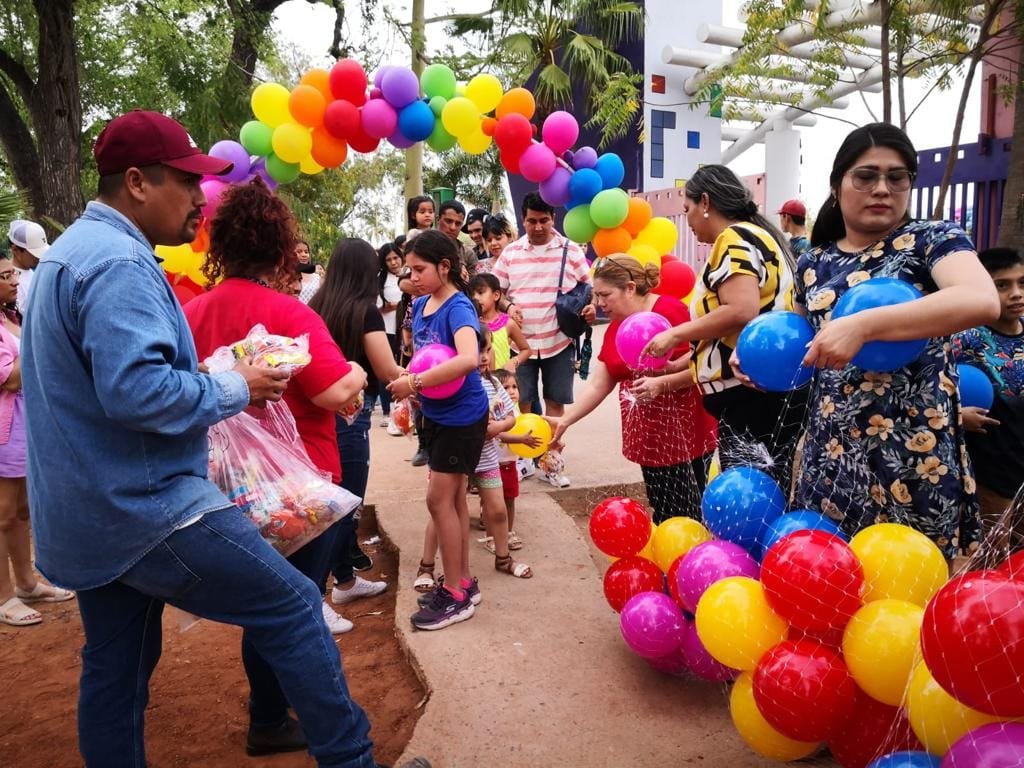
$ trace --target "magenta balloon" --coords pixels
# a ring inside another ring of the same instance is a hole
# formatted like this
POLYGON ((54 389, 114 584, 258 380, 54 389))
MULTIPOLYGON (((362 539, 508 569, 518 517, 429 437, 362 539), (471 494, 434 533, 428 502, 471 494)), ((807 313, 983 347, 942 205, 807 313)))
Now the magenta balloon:
POLYGON ((677 593, 683 609, 694 613, 700 598, 712 584, 727 577, 742 576, 758 579, 760 570, 758 563, 744 548, 734 543, 722 540, 712 540, 697 545, 686 554, 675 573, 677 593))
POLYGON ((1011 768, 1024 765, 1024 724, 1009 722, 1002 722, 985 725, 970 731, 955 742, 942 760, 941 768, 1011 768))
POLYGON ((229 172, 218 177, 221 181, 230 182, 239 182, 245 180, 250 172, 250 157, 247 151, 239 142, 231 140, 223 140, 214 144, 209 150, 208 155, 233 163, 233 167, 229 172))
POLYGON ((374 87, 370 89, 368 97, 369 100, 379 100, 383 99, 383 93, 380 88, 374 87))
MULTIPOLYGON (((455 357, 457 353, 454 349, 442 344, 429 344, 416 351, 409 363, 408 370, 413 373, 421 374, 455 357)), ((429 398, 438 399, 449 397, 457 392, 466 378, 463 376, 440 385, 430 386, 421 388, 421 394, 429 398)))
POLYGON ((670 596, 660 592, 643 592, 632 597, 625 605, 620 615, 620 630, 625 641, 634 652, 646 659, 665 658, 680 646, 685 620, 680 610, 670 596))
POLYGON ((668 356, 657 358, 648 355, 641 357, 642 351, 655 335, 670 328, 671 324, 665 317, 653 312, 646 311, 633 314, 623 320, 616 334, 615 341, 616 348, 625 364, 632 370, 655 370, 664 367, 668 361, 668 356))
POLYGON ((520 174, 529 181, 536 183, 543 183, 550 177, 556 168, 556 160, 555 155, 549 147, 543 144, 533 144, 524 151, 519 160, 520 174))
POLYGON ((667 674, 676 675, 683 675, 689 671, 689 666, 685 658, 680 649, 676 649, 667 656, 658 658, 646 659, 649 666, 656 670, 667 674))
POLYGON ((579 135, 579 127, 576 118, 570 113, 563 111, 552 112, 545 120, 542 129, 542 140, 555 154, 559 155, 572 147, 579 135))
POLYGON ((539 194, 544 201, 554 207, 561 207, 567 204, 570 198, 569 184, 573 173, 564 167, 556 167, 549 177, 539 185, 539 194))
POLYGON ((419 98, 419 82, 417 77, 410 69, 395 66, 385 72, 381 79, 380 88, 384 98, 398 111, 419 98))
POLYGON ((202 208, 202 214, 211 220, 215 214, 220 204, 221 197, 227 189, 229 184, 223 181, 211 179, 200 183, 200 187, 204 194, 207 202, 202 208))
POLYGON ((592 168, 597 164, 598 154, 594 148, 588 146, 584 146, 574 152, 573 161, 573 167, 578 170, 581 169, 592 168))
POLYGON ((718 682, 733 680, 739 676, 739 670, 732 669, 714 659, 708 652, 699 638, 694 621, 684 618, 684 624, 682 638, 679 648, 691 673, 704 680, 718 682))
POLYGON ((396 130, 398 117, 394 108, 386 101, 382 99, 376 99, 367 102, 361 109, 361 117, 363 129, 369 136, 379 139, 390 137, 396 130))

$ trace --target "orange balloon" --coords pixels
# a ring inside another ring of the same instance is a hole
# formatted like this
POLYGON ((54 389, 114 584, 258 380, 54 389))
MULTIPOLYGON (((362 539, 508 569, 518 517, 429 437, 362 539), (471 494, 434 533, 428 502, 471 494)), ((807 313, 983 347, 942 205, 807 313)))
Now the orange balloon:
POLYGON ((600 229, 594 236, 591 243, 598 257, 603 257, 618 253, 625 253, 630 247, 633 239, 627 230, 621 227, 607 229, 600 229))
POLYGON ((653 209, 649 202, 642 198, 636 197, 630 197, 628 201, 628 209, 627 216, 621 226, 625 228, 631 236, 636 237, 643 228, 647 226, 653 216, 653 209))
POLYGON ((209 228, 210 224, 209 220, 204 218, 201 223, 193 240, 190 244, 192 251, 200 254, 204 254, 209 250, 210 240, 209 228))
POLYGON ((312 68, 300 77, 300 83, 314 87, 323 95, 326 103, 329 103, 334 97, 331 91, 329 83, 329 74, 327 70, 320 68, 312 68))
POLYGON ((312 129, 312 146, 310 155, 315 162, 325 168, 334 168, 340 166, 346 160, 348 149, 346 142, 331 135, 323 126, 312 129))
POLYGON ((497 126, 497 119, 492 117, 484 117, 481 122, 481 132, 486 136, 494 137, 493 136, 497 126))
POLYGON ((299 84, 291 91, 288 101, 288 110, 297 123, 309 127, 316 127, 322 124, 327 102, 322 93, 313 85, 299 84))
POLYGON ((532 92, 520 87, 511 89, 503 95, 495 111, 495 116, 499 119, 508 114, 517 113, 531 119, 535 113, 536 105, 532 92))

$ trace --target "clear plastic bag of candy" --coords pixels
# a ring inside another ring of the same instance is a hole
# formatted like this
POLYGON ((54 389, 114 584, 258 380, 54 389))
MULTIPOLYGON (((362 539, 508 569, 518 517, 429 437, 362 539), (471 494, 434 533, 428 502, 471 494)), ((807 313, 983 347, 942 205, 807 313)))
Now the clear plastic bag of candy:
MULTIPOLYGON (((212 426, 209 431, 209 477, 258 527, 262 536, 283 555, 287 556, 324 532, 330 525, 351 513, 359 506, 360 499, 334 483, 314 466, 301 447, 279 439, 261 426, 258 420, 245 411, 212 426)), ((277 418, 292 418, 289 411, 277 412, 277 418)))
POLYGON ((251 358, 255 366, 283 368, 293 375, 303 369, 311 360, 308 348, 308 336, 304 334, 296 338, 270 334, 262 324, 257 324, 249 332, 245 338, 230 345, 216 349, 204 362, 211 373, 216 373, 231 370, 240 359, 251 358))

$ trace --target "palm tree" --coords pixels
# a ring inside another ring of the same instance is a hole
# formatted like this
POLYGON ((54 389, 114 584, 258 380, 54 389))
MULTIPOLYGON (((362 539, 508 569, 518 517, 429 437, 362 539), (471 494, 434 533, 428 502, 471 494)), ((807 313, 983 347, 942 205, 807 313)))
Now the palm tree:
POLYGON ((475 156, 461 151, 444 152, 440 157, 440 164, 435 168, 429 168, 424 171, 423 180, 424 189, 433 189, 445 186, 453 190, 457 199, 470 206, 484 208, 494 213, 502 211, 507 205, 508 201, 504 191, 505 185, 505 170, 500 161, 497 149, 493 146, 484 153, 475 156))

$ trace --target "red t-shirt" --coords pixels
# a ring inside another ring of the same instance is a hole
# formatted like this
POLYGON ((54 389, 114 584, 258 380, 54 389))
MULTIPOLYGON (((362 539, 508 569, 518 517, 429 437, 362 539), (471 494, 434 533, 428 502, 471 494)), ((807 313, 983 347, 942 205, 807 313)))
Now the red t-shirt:
MULTIPOLYGON (((699 387, 665 393, 648 402, 638 402, 631 392, 632 383, 641 375, 629 369, 616 349, 615 340, 621 320, 614 320, 607 327, 598 359, 602 361, 613 379, 619 381, 619 395, 622 426, 622 451, 625 458, 642 466, 657 467, 682 463, 707 454, 714 450, 717 440, 717 421, 703 409, 699 387)), ((688 308, 678 300, 659 295, 652 310, 668 319, 675 326, 690 320, 688 308)), ((677 347, 672 354, 673 360, 689 350, 689 343, 677 347)))
POLYGON ((183 309, 193 334, 199 359, 203 360, 219 348, 243 339, 256 324, 262 324, 269 333, 293 337, 308 334, 311 362, 290 380, 284 397, 296 421, 296 426, 311 459, 318 468, 331 474, 335 482, 340 482, 340 457, 337 443, 334 412, 315 406, 311 400, 350 372, 351 367, 332 338, 320 316, 295 298, 243 278, 230 278, 185 304, 183 309))

